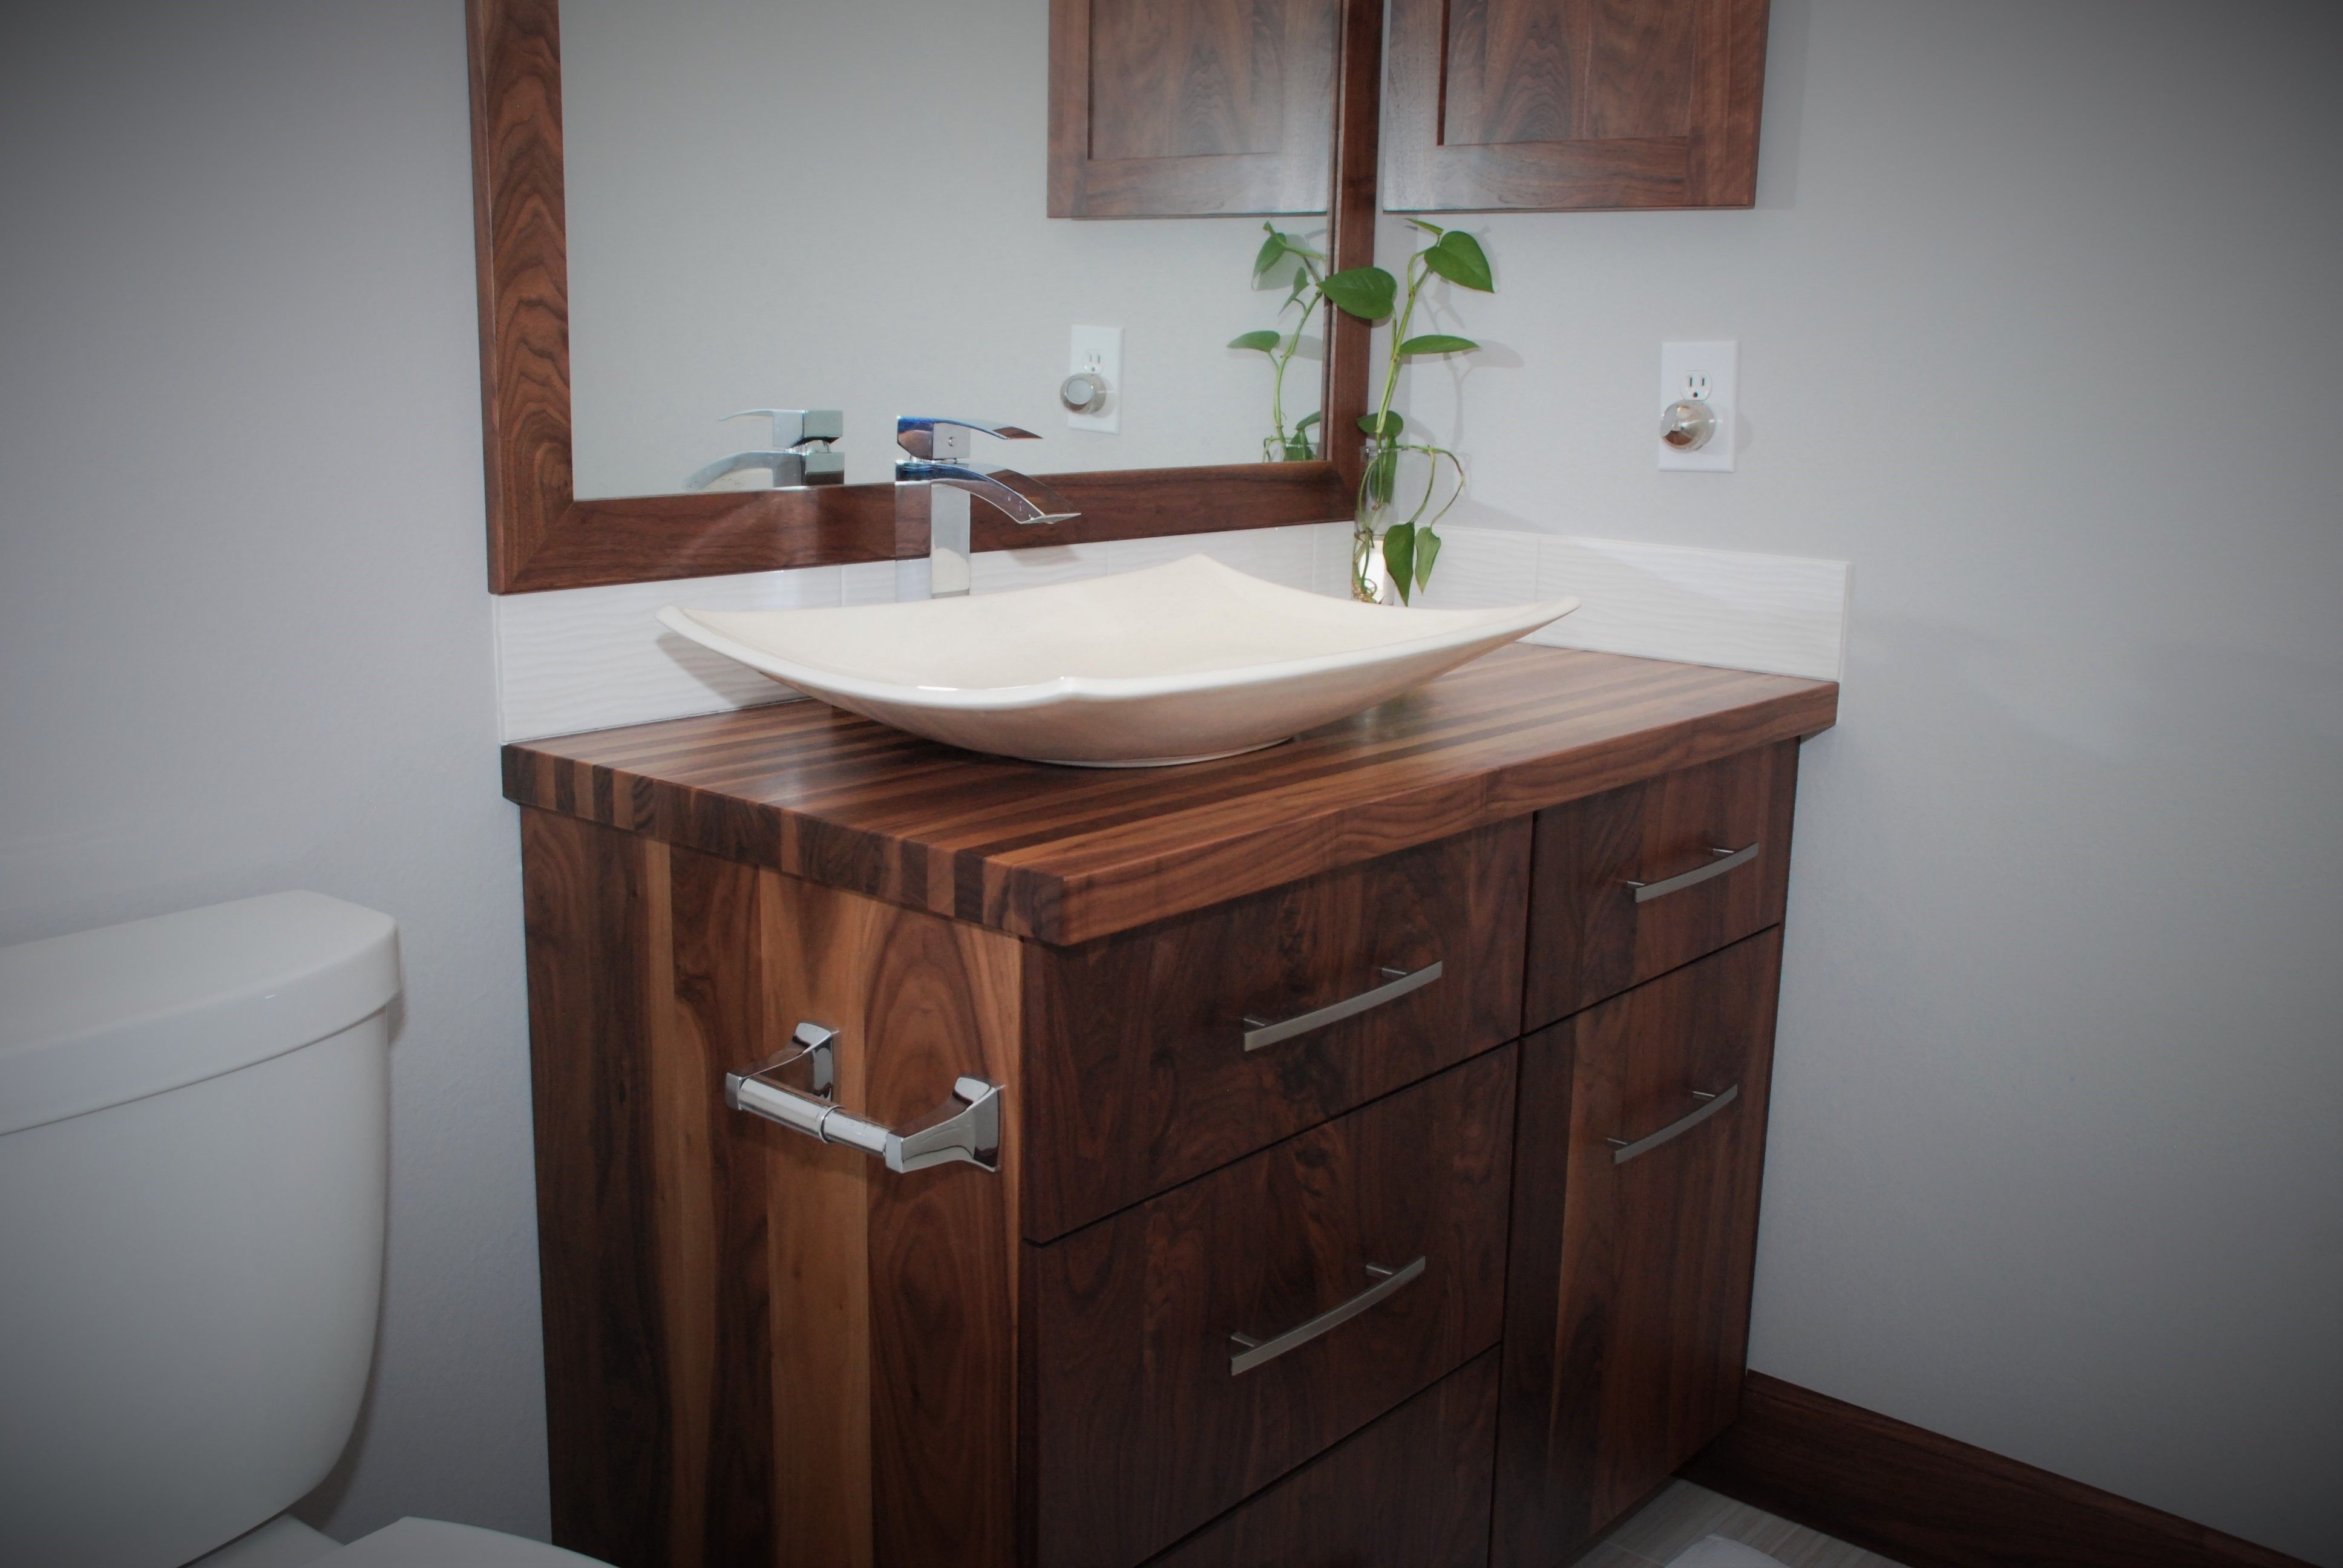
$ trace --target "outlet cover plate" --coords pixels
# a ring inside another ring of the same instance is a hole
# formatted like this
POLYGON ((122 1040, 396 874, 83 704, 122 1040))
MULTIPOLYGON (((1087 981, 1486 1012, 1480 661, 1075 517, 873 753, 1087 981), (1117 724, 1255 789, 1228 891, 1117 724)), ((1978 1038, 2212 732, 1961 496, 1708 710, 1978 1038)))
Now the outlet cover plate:
POLYGON ((1098 375, 1105 382, 1106 393, 1101 408, 1091 413, 1066 412, 1068 429, 1119 433, 1123 390, 1122 346, 1123 331, 1121 327, 1077 326, 1072 327, 1068 375, 1088 372, 1098 375))
POLYGON ((1661 347, 1661 396, 1647 425, 1661 470, 1731 472, 1736 465, 1737 388, 1737 341, 1664 342, 1661 347), (1706 399, 1715 409, 1718 428, 1706 446, 1685 452, 1670 447, 1657 436, 1661 414, 1674 403, 1697 395, 1700 379, 1706 380, 1706 399))

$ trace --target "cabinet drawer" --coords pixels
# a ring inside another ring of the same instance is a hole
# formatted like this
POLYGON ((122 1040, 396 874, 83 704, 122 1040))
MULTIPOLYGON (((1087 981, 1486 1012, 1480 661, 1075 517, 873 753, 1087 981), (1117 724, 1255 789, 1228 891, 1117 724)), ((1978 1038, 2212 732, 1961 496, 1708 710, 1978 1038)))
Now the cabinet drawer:
POLYGON ((1535 819, 1524 1029, 1534 1030, 1782 920, 1785 902, 1798 748, 1789 740, 1540 812, 1535 819))
POLYGON ((1121 1568, 1164 1548, 1494 1343, 1500 1331, 1516 1048, 1508 1045, 1046 1246, 1028 1246, 1021 1309, 1032 1352, 1028 1432, 1041 1568, 1121 1568))
POLYGON ((1147 1568, 1480 1568, 1485 1563, 1496 1416, 1497 1351, 1478 1357, 1151 1563, 1147 1568))
POLYGON ((1521 1033, 1521 982, 1527 903, 1530 823, 1508 822, 1074 949, 1028 945, 1023 1225, 1028 1239, 1047 1240, 1418 1080, 1521 1033), (1311 1026, 1311 1017, 1349 1001, 1359 1010, 1311 1026), (1437 963, 1438 977, 1411 988, 1411 979, 1437 963), (1287 1023, 1284 1039, 1247 1022, 1287 1023))
POLYGON ((1523 1040, 1493 1558, 1506 1568, 1564 1563, 1728 1424, 1736 1412, 1745 1356, 1778 977, 1780 931, 1772 929, 1523 1040))

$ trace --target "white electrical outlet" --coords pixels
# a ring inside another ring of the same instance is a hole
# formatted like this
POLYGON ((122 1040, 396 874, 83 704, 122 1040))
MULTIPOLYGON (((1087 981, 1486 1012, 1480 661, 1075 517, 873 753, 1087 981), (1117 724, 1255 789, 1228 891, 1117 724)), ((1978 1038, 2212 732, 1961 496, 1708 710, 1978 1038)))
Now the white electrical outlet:
POLYGON ((1660 469, 1728 472, 1735 469, 1737 397, 1737 341, 1663 342, 1661 358, 1661 397, 1648 424, 1660 469), (1701 447, 1688 450, 1672 447, 1658 435, 1663 412, 1681 400, 1709 404, 1715 419, 1715 432, 1701 447))
POLYGON ((1066 416, 1068 429, 1119 432, 1123 389, 1122 329, 1119 327, 1073 326, 1068 376, 1095 375, 1105 385, 1102 401, 1086 412, 1069 407, 1066 416))

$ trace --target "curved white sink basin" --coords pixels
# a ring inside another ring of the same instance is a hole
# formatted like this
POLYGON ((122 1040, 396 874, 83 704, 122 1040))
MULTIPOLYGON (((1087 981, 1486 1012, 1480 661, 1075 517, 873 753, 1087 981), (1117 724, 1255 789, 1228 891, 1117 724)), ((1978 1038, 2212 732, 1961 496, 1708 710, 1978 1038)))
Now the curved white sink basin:
POLYGON ((1151 766, 1196 761, 1257 749, 1365 709, 1556 619, 1577 607, 1576 598, 1483 610, 1437 610, 1363 605, 1270 584, 1197 555, 1161 567, 1090 580, 979 597, 847 608, 736 613, 663 608, 658 618, 682 636, 834 706, 950 745, 1029 759, 1086 766, 1151 766))

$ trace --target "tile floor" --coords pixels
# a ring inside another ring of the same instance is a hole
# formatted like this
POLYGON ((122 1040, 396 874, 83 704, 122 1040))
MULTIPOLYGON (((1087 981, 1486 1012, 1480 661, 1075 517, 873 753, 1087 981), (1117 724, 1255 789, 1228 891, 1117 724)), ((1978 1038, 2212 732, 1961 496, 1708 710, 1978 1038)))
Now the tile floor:
POLYGON ((1900 1568, 1888 1559, 1822 1534, 1682 1480, 1674 1482, 1635 1513, 1615 1526, 1575 1563, 1575 1568, 1663 1568, 1672 1557, 1709 1534, 1725 1536, 1774 1557, 1788 1568, 1900 1568))

